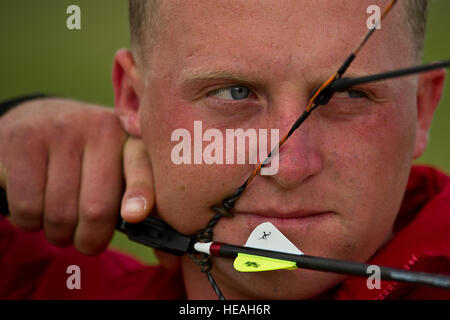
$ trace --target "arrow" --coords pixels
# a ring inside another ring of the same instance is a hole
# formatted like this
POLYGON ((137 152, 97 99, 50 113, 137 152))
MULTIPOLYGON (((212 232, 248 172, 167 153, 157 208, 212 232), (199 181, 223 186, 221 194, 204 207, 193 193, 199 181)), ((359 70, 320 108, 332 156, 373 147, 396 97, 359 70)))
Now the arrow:
MULTIPOLYGON (((265 249, 246 246, 237 246, 218 242, 200 243, 198 242, 194 244, 194 249, 199 252, 218 257, 230 257, 235 258, 244 253, 252 259, 258 256, 277 260, 295 262, 295 267, 356 276, 367 278, 371 273, 368 272, 374 265, 312 256, 279 251, 279 247, 275 250, 265 249)), ((419 285, 424 285, 448 289, 450 289, 450 277, 422 272, 417 272, 381 266, 377 266, 380 271, 380 279, 385 280, 413 283, 419 285)), ((255 267, 251 262, 259 262, 255 260, 246 260, 250 262, 248 268, 255 267)))

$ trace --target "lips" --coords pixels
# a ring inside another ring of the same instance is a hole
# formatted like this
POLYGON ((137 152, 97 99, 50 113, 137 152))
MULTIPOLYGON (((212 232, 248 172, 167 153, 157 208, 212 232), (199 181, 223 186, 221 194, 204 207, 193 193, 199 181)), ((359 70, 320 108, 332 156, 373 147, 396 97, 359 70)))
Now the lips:
POLYGON ((252 229, 264 222, 270 222, 279 228, 295 229, 299 230, 305 227, 311 226, 314 224, 320 224, 335 214, 331 211, 302 210, 295 210, 297 211, 282 212, 278 211, 248 212, 235 212, 235 216, 240 216, 251 229, 252 229))
POLYGON ((331 213, 331 211, 322 210, 298 210, 294 211, 285 212, 275 211, 266 211, 250 212, 244 211, 236 212, 236 214, 251 215, 259 216, 263 217, 272 218, 286 219, 305 218, 327 213, 331 213))

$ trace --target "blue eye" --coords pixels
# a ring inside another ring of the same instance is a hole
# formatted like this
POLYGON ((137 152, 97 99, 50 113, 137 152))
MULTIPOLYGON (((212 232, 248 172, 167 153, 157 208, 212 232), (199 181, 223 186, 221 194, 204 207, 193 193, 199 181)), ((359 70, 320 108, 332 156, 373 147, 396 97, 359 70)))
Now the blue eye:
POLYGON ((209 96, 214 96, 214 97, 226 100, 240 100, 248 98, 250 94, 250 89, 244 86, 231 86, 229 87, 220 88, 216 90, 209 94, 209 96))

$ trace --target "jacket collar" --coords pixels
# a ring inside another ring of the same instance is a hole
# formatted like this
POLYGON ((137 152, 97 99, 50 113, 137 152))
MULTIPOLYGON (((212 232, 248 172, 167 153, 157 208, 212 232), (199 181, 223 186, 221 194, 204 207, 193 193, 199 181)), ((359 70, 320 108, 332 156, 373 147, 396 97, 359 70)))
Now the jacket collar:
MULTIPOLYGON (((450 178, 446 175, 433 168, 422 166, 416 166, 412 169, 402 205, 394 226, 394 237, 371 258, 367 263, 410 270, 438 273, 448 272, 450 268, 450 178)), ((393 281, 381 281, 380 289, 367 289, 367 278, 349 277, 333 290, 334 299, 396 299, 410 293, 420 287, 405 283, 400 283, 393 281)))

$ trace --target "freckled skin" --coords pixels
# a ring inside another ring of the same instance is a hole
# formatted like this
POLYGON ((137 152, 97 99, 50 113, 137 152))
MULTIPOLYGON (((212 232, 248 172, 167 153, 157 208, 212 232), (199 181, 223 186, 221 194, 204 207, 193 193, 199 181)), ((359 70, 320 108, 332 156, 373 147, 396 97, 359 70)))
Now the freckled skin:
MULTIPOLYGON (((209 207, 232 193, 252 171, 253 165, 174 165, 171 161, 171 132, 184 127, 193 133, 194 120, 202 120, 204 128, 231 128, 279 128, 281 137, 302 112, 312 91, 335 71, 367 30, 365 22, 367 5, 376 3, 383 8, 388 1, 232 1, 197 1, 195 7, 184 1, 171 1, 163 6, 164 13, 169 20, 152 55, 152 68, 148 70, 140 106, 140 122, 142 134, 150 155, 154 176, 157 209, 160 215, 180 232, 191 234, 204 227, 213 214, 209 207), (239 73, 256 80, 252 83, 259 96, 250 104, 238 106, 233 117, 216 108, 212 100, 204 94, 198 99, 193 98, 203 87, 237 85, 223 80, 189 88, 180 86, 177 82, 180 72, 192 67, 217 68, 239 73)), ((336 100, 316 110, 281 149, 279 172, 273 176, 257 177, 236 204, 236 211, 280 210, 287 212, 298 210, 317 210, 334 212, 317 223, 281 228, 282 232, 306 254, 365 262, 390 237, 393 224, 403 196, 414 153, 417 121, 416 104, 417 81, 413 78, 391 80, 386 86, 372 89, 384 102, 336 100)), ((226 298, 274 298, 297 299, 313 297, 335 285, 344 278, 337 275, 304 270, 246 274, 233 271, 231 259, 214 259, 213 273, 226 298)), ((411 39, 404 35, 404 13, 400 3, 391 13, 348 70, 348 75, 371 74, 414 64, 411 39)), ((214 240, 243 244, 251 231, 244 214, 221 219, 214 231, 214 240)), ((198 267, 185 256, 181 262, 188 298, 215 298, 214 293, 198 267)))

